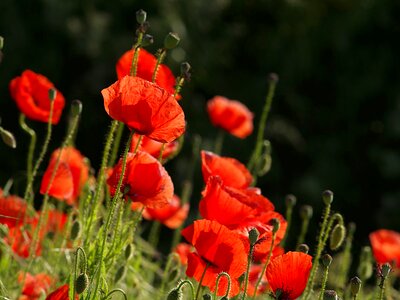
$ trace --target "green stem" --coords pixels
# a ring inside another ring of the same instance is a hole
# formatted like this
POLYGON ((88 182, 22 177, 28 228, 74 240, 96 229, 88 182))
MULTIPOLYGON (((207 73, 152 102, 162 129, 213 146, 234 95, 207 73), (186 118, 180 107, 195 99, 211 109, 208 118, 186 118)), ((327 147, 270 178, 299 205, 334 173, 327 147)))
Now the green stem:
POLYGON ((140 50, 140 46, 142 42, 144 36, 142 32, 139 32, 138 38, 136 44, 134 44, 132 48, 134 52, 130 72, 130 76, 136 76, 137 71, 138 59, 140 50))
POLYGON ((291 205, 287 205, 286 214, 287 226, 284 238, 283 239, 280 243, 280 245, 283 249, 285 246, 285 245, 288 234, 292 221, 293 206, 291 205))
POLYGON ((183 287, 184 284, 189 285, 189 286, 191 290, 192 299, 194 299, 195 296, 194 291, 194 287, 191 281, 190 281, 186 279, 186 280, 181 281, 179 284, 176 289, 179 290, 183 287))
POLYGON ((149 237, 148 239, 150 244, 155 248, 157 248, 157 244, 158 244, 161 227, 161 222, 154 220, 150 230, 149 237))
POLYGON ((161 165, 162 163, 163 165, 163 158, 162 160, 164 149, 165 151, 165 143, 163 143, 161 147, 158 159, 161 165))
POLYGON ((84 248, 88 247, 90 241, 92 225, 94 219, 97 214, 98 209, 100 205, 100 198, 102 194, 103 189, 105 180, 105 172, 113 140, 114 134, 119 121, 113 120, 108 134, 103 152, 102 160, 99 172, 97 179, 97 184, 94 196, 92 198, 89 205, 90 209, 89 211, 90 213, 85 223, 86 232, 85 236, 86 238, 84 244, 84 248))
POLYGON ((348 227, 348 234, 346 238, 346 242, 342 257, 342 263, 340 264, 339 275, 339 280, 338 278, 339 284, 338 284, 343 290, 345 289, 345 285, 347 281, 348 273, 350 268, 351 262, 351 251, 353 238, 355 229, 355 225, 350 223, 348 227))
POLYGON ((179 93, 180 92, 185 81, 184 77, 182 76, 180 76, 177 80, 177 84, 175 88, 175 91, 173 97, 176 98, 179 93))
POLYGON ((21 127, 30 137, 30 142, 28 150, 27 161, 27 182, 31 181, 32 174, 33 156, 36 143, 36 135, 35 131, 26 124, 25 119, 25 115, 21 113, 19 117, 19 123, 21 127))
MULTIPOLYGON (((163 274, 158 295, 158 300, 163 296, 164 292, 165 286, 167 282, 169 274, 169 272, 176 257, 177 262, 178 260, 179 262, 179 257, 176 253, 172 253, 171 251, 171 253, 168 257, 163 274)), ((192 292, 193 296, 193 300, 194 298, 194 292, 192 292)))
POLYGON ((206 271, 210 264, 208 261, 207 263, 202 274, 199 282, 197 287, 196 294, 194 300, 197 300, 199 296, 200 292, 202 286, 201 285, 203 280, 206 273, 206 271))
POLYGON ((256 170, 255 166, 260 155, 261 155, 262 145, 263 145, 264 133, 267 120, 271 107, 275 91, 277 80, 269 80, 269 89, 266 98, 265 103, 258 127, 256 143, 254 150, 248 163, 247 167, 251 172, 253 176, 256 176, 256 170))
POLYGON ((321 288, 318 300, 323 300, 323 296, 326 288, 326 285, 328 277, 329 271, 329 267, 325 267, 325 270, 323 280, 321 286, 321 288))
POLYGON ((227 298, 230 292, 231 286, 231 279, 228 273, 224 272, 220 272, 222 273, 219 273, 216 280, 216 284, 213 296, 213 299, 217 300, 217 295, 219 284, 220 279, 223 275, 224 276, 226 277, 228 281, 228 285, 224 295, 223 298, 227 298))
POLYGON ((252 260, 254 249, 254 245, 250 245, 250 250, 248 256, 247 267, 245 275, 245 285, 242 297, 242 300, 245 300, 247 292, 249 278, 250 268, 252 260))
POLYGON ((310 219, 308 218, 304 218, 301 225, 301 229, 300 233, 298 237, 296 249, 300 244, 303 244, 305 239, 306 233, 307 233, 310 219))
POLYGON ((331 203, 327 204, 324 211, 323 222, 320 230, 317 247, 312 267, 306 288, 304 293, 303 300, 308 300, 314 284, 316 274, 319 266, 319 262, 321 254, 325 246, 325 242, 323 241, 327 241, 324 238, 329 216, 330 215, 331 203))
POLYGON ((111 295, 117 292, 121 293, 123 296, 125 300, 127 300, 127 296, 125 292, 121 289, 117 288, 118 289, 115 289, 109 292, 105 299, 106 300, 110 297, 111 297, 111 295))
MULTIPOLYGON (((105 243, 106 245, 107 236, 110 226, 117 204, 118 199, 120 199, 120 191, 123 181, 125 173, 126 166, 128 153, 134 132, 133 129, 130 133, 128 140, 126 144, 122 162, 121 173, 116 190, 115 194, 112 200, 112 204, 109 211, 106 222, 103 228, 103 235, 100 250, 99 260, 98 263, 100 267, 104 260, 105 243)), ((97 292, 100 286, 101 268, 97 274, 96 283, 95 289, 93 293, 93 299, 96 299, 97 292)))
POLYGON ((124 123, 120 122, 118 122, 118 126, 114 141, 113 146, 111 153, 109 163, 108 161, 108 166, 114 166, 115 163, 118 155, 118 151, 120 146, 120 144, 124 129, 124 123))
POLYGON ((255 299, 257 293, 258 287, 260 284, 265 273, 267 267, 270 261, 274 247, 276 236, 276 231, 272 236, 271 246, 269 252, 266 263, 264 265, 261 273, 254 288, 253 300, 254 299, 255 299))
POLYGON ((215 141, 214 152, 214 153, 219 155, 221 153, 223 145, 225 134, 225 132, 221 129, 219 129, 218 134, 215 141))
POLYGON ((165 57, 166 53, 166 49, 161 49, 160 53, 157 58, 156 64, 152 75, 152 82, 154 83, 156 80, 157 75, 160 64, 162 63, 165 57))

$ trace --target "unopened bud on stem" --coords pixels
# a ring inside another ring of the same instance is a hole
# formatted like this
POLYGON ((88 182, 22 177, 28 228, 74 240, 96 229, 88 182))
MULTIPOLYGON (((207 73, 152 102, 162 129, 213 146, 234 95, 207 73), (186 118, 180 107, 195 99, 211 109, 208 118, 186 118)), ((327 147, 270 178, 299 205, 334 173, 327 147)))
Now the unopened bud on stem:
POLYGON ((308 254, 309 250, 309 246, 305 244, 301 244, 297 247, 297 251, 302 252, 306 254, 308 254))
POLYGON ((139 24, 143 24, 146 20, 147 16, 146 10, 145 12, 143 9, 141 9, 136 12, 136 19, 139 24))
POLYGON ((57 94, 57 90, 54 88, 50 88, 48 92, 48 94, 50 101, 54 101, 56 98, 57 94))
POLYGON ((350 280, 351 287, 350 285, 351 291, 351 293, 354 298, 359 292, 361 287, 362 281, 356 276, 350 280))
POLYGON ((165 37, 164 42, 164 48, 167 49, 172 49, 176 47, 179 44, 180 40, 180 39, 177 33, 173 33, 171 32, 165 37))
POLYGON ((333 192, 329 190, 325 190, 322 194, 323 202, 324 200, 325 205, 330 205, 332 203, 333 199, 333 192))

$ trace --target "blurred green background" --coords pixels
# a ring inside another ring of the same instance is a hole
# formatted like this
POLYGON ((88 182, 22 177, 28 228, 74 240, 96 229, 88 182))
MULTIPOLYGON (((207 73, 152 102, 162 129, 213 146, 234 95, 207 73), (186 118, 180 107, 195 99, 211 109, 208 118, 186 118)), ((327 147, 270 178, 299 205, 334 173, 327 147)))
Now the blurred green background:
MULTIPOLYGON (((180 46, 168 54, 167 63, 177 76, 181 61, 188 61, 192 66, 192 81, 184 87, 182 101, 188 124, 185 148, 182 155, 167 165, 179 192, 190 161, 190 145, 195 134, 202 135, 204 148, 211 149, 216 132, 209 122, 205 109, 206 101, 217 94, 244 102, 254 113, 258 122, 267 89, 267 77, 270 72, 277 72, 280 78, 266 133, 273 146, 273 170, 257 182, 264 192, 277 206, 278 211, 284 212, 284 196, 291 192, 298 197, 298 205, 309 204, 314 206, 314 226, 318 223, 322 207, 321 192, 327 188, 335 192, 334 209, 343 213, 346 221, 357 222, 356 240, 358 244, 366 244, 370 231, 380 228, 400 230, 400 57, 400 0, 257 0, 220 0, 208 1, 196 0, 100 1, 58 0, 1 0, 0 5, 0 35, 5 37, 4 57, 0 67, 0 115, 3 127, 14 132, 18 143, 17 149, 13 150, 0 143, 0 187, 12 176, 15 180, 14 192, 20 192, 24 179, 25 157, 28 141, 17 123, 19 113, 8 91, 8 82, 27 68, 47 76, 65 96, 69 105, 76 97, 83 102, 84 112, 76 143, 81 152, 90 158, 93 168, 98 169, 104 139, 110 120, 104 110, 100 90, 116 81, 115 64, 121 54, 132 47, 136 25, 135 12, 141 8, 148 12, 149 30, 156 42, 147 49, 154 52, 161 46, 165 35, 172 30, 181 36, 180 46)), ((231 137, 225 139, 223 154, 247 162, 255 140, 255 133, 244 141, 231 137)), ((51 150, 59 146, 67 125, 67 108, 60 123, 56 128, 51 150)), ((203 183, 197 166, 193 208, 199 199, 203 183)), ((39 132, 39 143, 43 139, 45 124, 30 122, 39 132)), ((299 232, 299 222, 296 214, 292 236, 299 232)), ((313 231, 308 242, 314 243, 313 231)))

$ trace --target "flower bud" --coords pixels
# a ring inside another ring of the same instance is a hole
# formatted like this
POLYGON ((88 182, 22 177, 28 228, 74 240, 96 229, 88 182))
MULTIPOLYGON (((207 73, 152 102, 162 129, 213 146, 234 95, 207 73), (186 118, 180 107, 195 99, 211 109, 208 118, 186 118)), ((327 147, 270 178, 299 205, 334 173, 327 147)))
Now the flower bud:
POLYGON ((306 254, 308 254, 309 250, 309 246, 305 244, 301 244, 297 247, 297 251, 302 252, 306 254))
POLYGON ((391 271, 391 267, 389 263, 386 263, 382 265, 381 270, 381 276, 385 278, 389 275, 391 271))
POLYGON ((346 229, 343 225, 339 224, 336 224, 336 225, 333 229, 330 235, 330 248, 331 250, 335 250, 339 248, 342 244, 345 238, 346 234, 346 229))
POLYGON ((147 15, 146 11, 145 11, 141 9, 136 12, 136 19, 139 24, 143 24, 146 21, 147 15))
POLYGON ((304 205, 300 207, 300 216, 303 220, 306 219, 311 219, 313 214, 313 210, 312 206, 308 205, 304 205))
POLYGON ((258 230, 256 228, 252 228, 249 232, 249 237, 250 245, 253 246, 255 245, 258 240, 259 234, 258 230))
POLYGON ((271 221, 271 223, 273 227, 273 228, 272 232, 275 233, 279 230, 280 226, 280 222, 279 219, 275 218, 274 217, 271 221))
POLYGON ((126 268, 125 266, 121 266, 117 271, 114 278, 114 282, 116 283, 124 277, 126 273, 126 268))
POLYGON ((167 297, 167 300, 181 300, 182 298, 182 291, 179 289, 175 288, 173 289, 169 292, 169 293, 167 297))
POLYGON ((75 285, 75 289, 77 293, 78 294, 79 294, 83 293, 88 286, 89 284, 89 279, 87 274, 86 273, 82 273, 76 278, 75 285))
POLYGON ((134 246, 132 244, 128 244, 125 248, 125 252, 124 253, 126 261, 127 261, 132 257, 134 250, 134 246))
POLYGON ((152 35, 149 34, 145 34, 142 40, 141 45, 143 47, 149 46, 150 45, 154 43, 154 39, 152 35))
POLYGON ((181 66, 180 68, 181 74, 185 74, 189 72, 191 69, 191 65, 187 62, 183 62, 182 64, 181 62, 181 66))
POLYGON ((322 194, 323 202, 324 200, 325 205, 330 205, 332 203, 333 199, 333 192, 329 190, 325 190, 322 194))
POLYGON ((72 101, 71 108, 71 112, 74 117, 80 115, 82 112, 82 102, 79 100, 76 99, 72 101))
POLYGON ((272 83, 277 83, 279 80, 279 78, 278 74, 274 73, 270 73, 268 76, 268 81, 272 83))
POLYGON ((50 88, 48 92, 48 96, 50 100, 50 101, 54 101, 57 95, 57 90, 54 88, 50 88))
POLYGON ((75 240, 79 237, 81 230, 81 225, 79 221, 77 219, 72 225, 70 233, 70 236, 71 240, 75 240))
POLYGON ((323 300, 337 300, 339 299, 336 292, 333 290, 325 290, 323 298, 323 300))
POLYGON ((285 198, 285 202, 287 207, 292 207, 296 205, 297 199, 293 194, 288 194, 285 198))
POLYGON ((180 40, 180 39, 177 33, 173 33, 171 32, 165 37, 164 42, 164 48, 167 49, 172 49, 176 47, 179 44, 180 40))
POLYGON ((0 37, 0 50, 2 50, 4 46, 4 39, 1 35, 0 37))
POLYGON ((350 280, 350 285, 352 297, 354 297, 359 293, 361 286, 362 283, 360 279, 356 276, 350 280))
POLYGON ((332 257, 328 254, 324 254, 326 255, 323 255, 321 261, 322 259, 322 264, 325 268, 329 268, 330 265, 332 261, 332 257))
POLYGON ((8 146, 14 149, 16 148, 17 144, 16 145, 16 140, 14 136, 10 131, 6 130, 1 127, 0 128, 0 135, 4 143, 8 146))
POLYGON ((211 300, 212 298, 210 294, 204 294, 203 296, 203 300, 211 300))

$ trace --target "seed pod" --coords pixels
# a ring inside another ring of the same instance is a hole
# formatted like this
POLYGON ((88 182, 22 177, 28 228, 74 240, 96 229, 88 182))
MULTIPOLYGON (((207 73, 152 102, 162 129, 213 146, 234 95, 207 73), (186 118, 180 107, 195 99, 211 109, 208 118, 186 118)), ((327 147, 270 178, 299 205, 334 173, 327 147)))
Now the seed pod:
POLYGON ((114 278, 114 282, 116 283, 124 277, 126 273, 126 268, 125 266, 121 266, 117 271, 114 278))
POLYGON ((79 237, 81 230, 81 225, 79 221, 77 219, 72 225, 70 233, 70 236, 71 240, 75 240, 79 237))
POLYGON ((50 88, 48 92, 48 94, 50 101, 54 101, 57 95, 57 90, 54 88, 50 88))
POLYGON ((381 276, 385 278, 389 275, 391 271, 391 267, 390 264, 386 263, 382 265, 381 270, 381 276))
POLYGON ((313 210, 312 206, 308 205, 304 205, 300 207, 300 216, 303 220, 306 219, 311 219, 313 214, 313 210))
POLYGON ((204 294, 203 296, 203 300, 211 300, 212 298, 210 294, 204 294))
POLYGON ((332 261, 332 257, 328 254, 326 254, 322 256, 322 264, 325 268, 329 268, 330 265, 332 261))
POLYGON ((180 38, 177 33, 173 33, 171 32, 165 37, 164 42, 164 48, 167 49, 172 49, 176 47, 179 43, 180 42, 180 38))
POLYGON ((336 225, 333 229, 330 236, 330 248, 331 250, 335 250, 339 248, 342 244, 345 238, 346 234, 346 229, 343 225, 339 224, 336 224, 336 225))
POLYGON ((181 300, 182 298, 182 291, 180 289, 174 288, 174 289, 170 291, 167 297, 167 300, 181 300))
POLYGON ((293 194, 288 194, 285 198, 285 202, 287 207, 292 207, 296 205, 297 199, 293 194))
POLYGON ((4 39, 1 35, 0 37, 0 50, 2 50, 4 45, 4 39))
POLYGON ((351 285, 350 285, 352 297, 354 297, 359 293, 361 286, 362 283, 360 279, 356 276, 350 280, 351 285))
POLYGON ((149 34, 145 34, 142 40, 141 45, 143 47, 145 47, 154 43, 154 39, 152 35, 149 34))
POLYGON ((306 254, 309 252, 309 246, 305 244, 301 244, 297 247, 297 251, 302 252, 306 254))
POLYGON ((72 101, 71 106, 71 112, 73 116, 77 116, 81 114, 82 112, 82 102, 79 100, 76 99, 72 101))
POLYGON ((259 234, 258 230, 256 228, 252 228, 249 232, 249 238, 250 244, 251 246, 255 245, 258 240, 259 234))
POLYGON ((280 226, 280 222, 279 219, 275 218, 274 217, 271 221, 273 228, 273 233, 275 233, 279 230, 280 226))
POLYGON ((268 81, 275 83, 277 83, 279 81, 279 77, 278 74, 274 73, 270 73, 268 76, 268 81))
POLYGON ((78 294, 79 294, 83 293, 88 286, 89 284, 89 279, 87 274, 85 273, 81 273, 76 279, 75 285, 75 289, 77 293, 78 294))
POLYGON ((332 203, 333 201, 333 192, 329 190, 325 190, 322 194, 323 202, 324 200, 325 205, 328 205, 332 203))
POLYGON ((323 300, 337 300, 339 299, 337 293, 333 290, 325 290, 323 300))
POLYGON ((146 11, 145 11, 141 9, 136 12, 136 19, 139 24, 143 24, 146 21, 147 15, 146 11))

